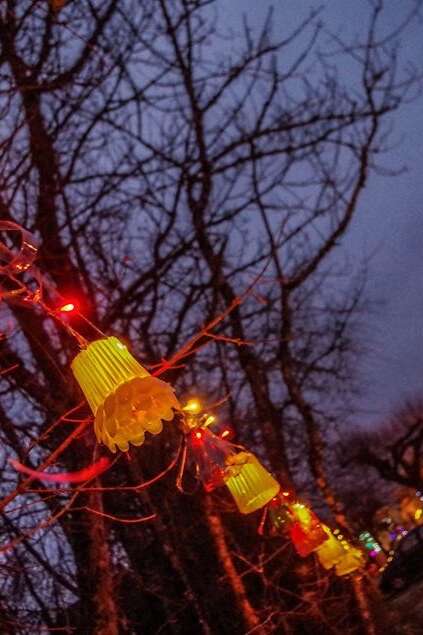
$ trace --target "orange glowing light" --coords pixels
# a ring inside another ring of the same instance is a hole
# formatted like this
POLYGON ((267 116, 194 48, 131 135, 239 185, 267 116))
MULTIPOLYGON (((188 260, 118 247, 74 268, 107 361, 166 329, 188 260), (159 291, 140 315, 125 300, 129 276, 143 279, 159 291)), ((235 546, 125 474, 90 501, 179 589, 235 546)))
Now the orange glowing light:
POLYGON ((221 434, 221 438, 224 438, 230 435, 230 431, 229 429, 225 429, 221 434))

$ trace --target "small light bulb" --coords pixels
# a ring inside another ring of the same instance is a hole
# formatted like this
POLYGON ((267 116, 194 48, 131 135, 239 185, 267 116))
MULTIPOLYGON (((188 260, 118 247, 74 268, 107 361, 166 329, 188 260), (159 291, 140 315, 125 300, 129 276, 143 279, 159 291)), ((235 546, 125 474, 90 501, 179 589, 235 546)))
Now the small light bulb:
POLYGON ((192 414, 198 414, 200 413, 202 408, 201 403, 197 398, 191 398, 193 399, 189 399, 183 408, 183 410, 192 414))
POLYGON ((75 310, 75 305, 72 303, 67 303, 63 305, 59 308, 60 313, 61 312, 71 312, 75 310))
POLYGON ((215 416, 211 415, 208 415, 206 419, 203 424, 204 427, 207 427, 212 424, 215 420, 216 419, 215 416))

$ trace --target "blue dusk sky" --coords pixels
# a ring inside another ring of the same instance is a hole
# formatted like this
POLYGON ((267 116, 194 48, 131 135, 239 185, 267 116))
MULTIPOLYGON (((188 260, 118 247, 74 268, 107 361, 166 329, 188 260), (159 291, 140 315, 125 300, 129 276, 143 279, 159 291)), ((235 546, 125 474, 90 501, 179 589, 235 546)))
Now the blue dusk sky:
MULTIPOLYGON (((362 381, 362 395, 356 399, 356 421, 366 425, 379 420, 409 397, 423 395, 423 98, 423 96, 402 107, 393 117, 394 129, 391 139, 392 150, 383 158, 383 165, 403 171, 397 176, 372 175, 361 198, 355 219, 339 253, 344 262, 346 251, 351 260, 358 264, 369 258, 366 297, 373 305, 371 312, 363 316, 363 342, 368 351, 362 355, 359 371, 362 381)), ((283 37, 313 9, 321 7, 321 20, 328 30, 348 38, 361 33, 369 15, 369 2, 365 0, 332 0, 324 2, 297 0, 221 0, 218 4, 221 25, 241 31, 243 14, 247 16, 250 26, 258 29, 262 26, 270 6, 274 8, 272 26, 274 35, 283 37)), ((401 38, 402 57, 404 62, 408 60, 423 71, 423 6, 421 19, 416 18, 401 38)), ((411 0, 387 0, 381 22, 382 28, 390 29, 405 18, 413 4, 411 0)))

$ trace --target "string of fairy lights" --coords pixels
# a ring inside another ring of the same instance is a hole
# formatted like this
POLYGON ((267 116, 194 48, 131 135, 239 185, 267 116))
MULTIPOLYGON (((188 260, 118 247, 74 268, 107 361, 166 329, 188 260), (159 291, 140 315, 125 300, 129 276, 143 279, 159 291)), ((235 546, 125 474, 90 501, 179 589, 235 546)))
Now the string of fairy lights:
POLYGON ((40 307, 50 316, 58 320, 78 342, 80 350, 71 363, 72 372, 93 414, 94 432, 99 443, 105 445, 112 453, 127 452, 130 446, 142 446, 147 434, 158 435, 164 431, 164 425, 175 425, 181 433, 184 447, 176 485, 182 492, 181 480, 188 456, 196 467, 196 475, 207 493, 223 487, 229 491, 239 512, 246 515, 263 509, 260 531, 268 524, 273 535, 283 535, 289 538, 297 554, 304 559, 314 552, 324 570, 334 570, 338 576, 345 576, 362 569, 370 558, 382 568, 386 560, 383 548, 369 532, 361 532, 356 545, 346 539, 339 529, 332 529, 322 522, 312 510, 291 491, 286 491, 251 451, 228 440, 226 431, 222 434, 216 434, 211 430, 216 416, 206 412, 198 398, 191 398, 182 406, 171 385, 148 372, 131 353, 125 343, 115 336, 107 336, 93 325, 98 337, 90 342, 61 319, 60 314, 75 311, 73 302, 64 301, 58 310, 52 310, 43 300, 44 279, 34 264, 37 253, 37 245, 33 236, 19 225, 6 221, 0 221, 0 232, 18 232, 21 246, 16 250, 0 242, 0 274, 7 284, 0 287, 0 299, 25 302, 40 307), (30 272, 37 283, 30 285, 22 281, 22 274, 30 272))

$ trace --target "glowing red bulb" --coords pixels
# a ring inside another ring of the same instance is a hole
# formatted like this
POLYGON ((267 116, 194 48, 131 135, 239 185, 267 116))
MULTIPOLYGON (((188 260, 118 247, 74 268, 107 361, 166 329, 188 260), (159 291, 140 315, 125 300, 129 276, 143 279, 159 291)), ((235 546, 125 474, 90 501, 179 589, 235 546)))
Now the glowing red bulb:
POLYGON ((198 447, 203 445, 204 441, 204 434, 203 430, 197 429, 199 430, 191 431, 191 441, 193 445, 198 447))

